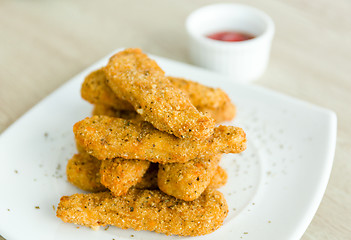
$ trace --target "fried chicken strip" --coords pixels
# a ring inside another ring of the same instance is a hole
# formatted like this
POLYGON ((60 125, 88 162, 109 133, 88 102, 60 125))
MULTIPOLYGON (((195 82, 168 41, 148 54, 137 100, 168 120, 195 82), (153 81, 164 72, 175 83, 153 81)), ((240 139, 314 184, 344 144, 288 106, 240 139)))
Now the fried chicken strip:
POLYGON ((182 78, 172 77, 168 77, 168 78, 172 84, 186 94, 189 98, 191 102, 200 112, 205 113, 209 113, 212 118, 218 123, 232 120, 236 113, 236 107, 231 101, 229 97, 222 89, 218 88, 212 88, 193 81, 187 80, 182 78))
MULTIPOLYGON (((150 177, 143 179, 144 175, 149 168, 151 162, 140 160, 127 160, 122 158, 110 159, 101 161, 82 150, 82 151, 72 157, 67 163, 66 172, 68 181, 80 189, 91 192, 96 192, 110 190, 114 196, 119 196, 125 194, 129 189, 131 187, 142 181, 139 186, 146 186, 150 184, 150 177)), ((157 187, 157 179, 155 184, 157 187)), ((155 174, 157 177, 157 172, 155 174)))
POLYGON ((148 123, 135 120, 129 120, 104 116, 94 116, 75 123, 73 130, 77 143, 83 147, 88 153, 101 160, 119 157, 130 159, 148 160, 148 161, 161 163, 184 162, 193 159, 206 157, 222 153, 239 153, 246 149, 246 137, 245 133, 241 128, 232 126, 217 126, 212 136, 205 140, 194 141, 187 139, 182 139, 158 130, 148 123))
MULTIPOLYGON (((144 175, 141 181, 134 186, 135 188, 142 189, 158 189, 158 181, 157 177, 158 173, 158 164, 154 163, 151 163, 150 167, 144 175)), ((225 185, 228 177, 226 172, 222 167, 218 166, 216 171, 214 175, 211 180, 211 181, 208 187, 217 189, 225 185)))
POLYGON ((148 230, 169 235, 192 236, 204 235, 213 232, 221 226, 228 213, 228 207, 224 196, 218 191, 211 189, 206 190, 198 199, 190 202, 179 200, 164 193, 158 190, 147 190, 131 189, 127 194, 119 197, 114 197, 111 193, 107 192, 84 194, 75 194, 71 196, 62 196, 56 212, 57 216, 65 222, 83 225, 96 229, 100 226, 113 225, 123 229, 131 228, 135 230, 148 230))
POLYGON ((114 158, 116 159, 111 159, 103 160, 100 169, 101 180, 101 184, 108 188, 114 196, 120 196, 126 194, 128 190, 142 180, 142 178, 148 169, 150 165, 149 161, 118 158, 114 158))
MULTIPOLYGON (((70 183, 83 190, 93 192, 105 191, 107 190, 100 182, 100 166, 102 162, 86 153, 79 153, 74 156, 67 164, 67 178, 70 183)), ((139 182, 132 186, 138 189, 158 189, 157 177, 158 173, 158 164, 154 163, 150 163, 149 167, 139 182)), ((218 166, 216 172, 211 181, 209 187, 218 188, 226 184, 227 178, 227 174, 225 170, 218 166)), ((123 175, 126 181, 133 181, 134 175, 133 177, 132 172, 123 175), (126 175, 131 178, 126 178, 126 175)), ((113 171, 111 174, 104 177, 106 178, 110 177, 113 179, 117 178, 113 171)), ((130 169, 125 167, 124 171, 128 171, 130 169)), ((112 180, 108 180, 106 181, 112 182, 112 180)))
POLYGON ((120 110, 134 110, 133 106, 128 102, 116 97, 116 96, 109 86, 106 83, 106 77, 103 69, 99 69, 89 74, 85 79, 82 85, 81 90, 81 94, 82 98, 89 102, 93 104, 102 104, 113 107, 120 110))
POLYGON ((212 179, 215 174, 222 155, 220 154, 207 158, 202 158, 191 160, 185 163, 178 163, 160 164, 158 174, 158 185, 161 191, 165 192, 167 194, 186 201, 192 201, 198 198, 202 193, 209 185, 212 179))
POLYGON ((101 161, 95 158, 84 152, 74 155, 67 163, 66 170, 67 180, 72 184, 81 189, 86 191, 93 192, 105 191, 106 189, 100 182, 100 175, 99 171, 101 163, 101 161))
POLYGON ((165 76, 162 70, 158 65, 139 49, 127 49, 112 56, 104 69, 106 76, 108 85, 116 95, 120 99, 127 101, 133 106, 137 113, 141 115, 144 120, 151 123, 157 129, 173 134, 179 138, 204 139, 210 136, 213 132, 215 124, 214 119, 198 111, 183 92, 177 88, 176 89, 165 76))
MULTIPOLYGON (((214 88, 208 87, 199 83, 181 78, 173 77, 168 77, 168 80, 177 88, 181 90, 184 94, 188 96, 192 104, 202 113, 209 113, 211 117, 215 119, 216 123, 219 123, 225 121, 229 121, 233 119, 236 111, 235 106, 225 92, 219 88, 214 88)), ((95 115, 104 115, 113 116, 112 114, 121 110, 125 110, 135 112, 131 104, 116 97, 114 93, 106 83, 106 78, 103 69, 99 69, 89 74, 82 85, 81 92, 82 98, 93 104, 97 105, 95 108, 95 115), (104 108, 99 105, 104 105, 104 108), (102 111, 106 109, 106 112, 102 111)))

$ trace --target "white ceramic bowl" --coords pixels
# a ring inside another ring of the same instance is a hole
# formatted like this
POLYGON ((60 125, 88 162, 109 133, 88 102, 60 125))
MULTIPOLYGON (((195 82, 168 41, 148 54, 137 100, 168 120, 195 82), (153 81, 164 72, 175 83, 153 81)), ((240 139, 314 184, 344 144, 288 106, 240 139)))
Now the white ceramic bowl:
POLYGON ((186 26, 190 39, 190 44, 189 48, 191 60, 197 65, 206 68, 231 76, 236 81, 248 82, 259 78, 264 72, 268 64, 271 44, 275 30, 273 21, 269 16, 260 10, 246 5, 238 4, 215 4, 200 8, 191 13, 187 19, 186 26), (252 39, 238 42, 228 42, 210 39, 207 35, 224 31, 234 31, 250 33, 256 37, 252 39))

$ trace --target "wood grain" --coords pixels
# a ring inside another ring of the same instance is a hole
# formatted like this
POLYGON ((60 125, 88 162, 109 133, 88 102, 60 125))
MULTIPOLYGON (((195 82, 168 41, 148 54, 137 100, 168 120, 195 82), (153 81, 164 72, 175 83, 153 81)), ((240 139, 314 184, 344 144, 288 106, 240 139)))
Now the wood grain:
MULTIPOLYGON (((185 18, 192 11, 200 6, 220 1, 201 0, 185 1, 158 0, 138 1, 116 0, 90 1, 77 0, 49 1, 12 1, 2 0, 0 6, 0 131, 4 131, 12 123, 42 99, 73 76, 114 49, 121 47, 139 47, 150 53, 185 62, 190 62, 187 53, 187 37, 184 27, 185 18)), ((250 1, 239 1, 259 8, 271 15, 276 24, 276 33, 273 46, 270 64, 265 74, 255 83, 333 110, 338 114, 338 133, 336 153, 333 169, 326 193, 315 217, 302 238, 306 240, 323 239, 349 239, 351 234, 351 161, 349 161, 351 154, 351 111, 349 105, 351 101, 351 30, 351 0, 326 0, 314 1, 292 0, 288 1, 270 0, 263 1, 254 0, 250 1)))

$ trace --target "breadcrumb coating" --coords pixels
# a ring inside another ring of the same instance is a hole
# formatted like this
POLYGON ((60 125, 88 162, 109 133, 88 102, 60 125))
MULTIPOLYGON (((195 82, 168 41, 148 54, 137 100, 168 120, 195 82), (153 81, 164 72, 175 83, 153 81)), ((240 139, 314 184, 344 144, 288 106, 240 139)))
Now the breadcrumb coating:
MULTIPOLYGON (((145 174, 144 175, 141 181, 134 186, 135 188, 142 189, 158 189, 158 181, 157 177, 158 173, 158 168, 159 164, 155 163, 151 163, 149 168, 145 174)), ((211 181, 208 187, 216 189, 221 187, 225 185, 227 183, 227 179, 228 177, 227 173, 222 167, 218 166, 216 171, 214 175, 211 180, 211 181)))
MULTIPOLYGON (((101 161, 93 157, 86 153, 80 153, 75 156, 67 164, 67 168, 71 168, 67 173, 67 177, 72 184, 81 189, 86 191, 93 192, 105 191, 107 190, 100 182, 100 169, 101 161)), ((157 177, 158 173, 158 163, 150 163, 149 167, 141 179, 134 187, 140 189, 158 189, 157 177)), ((210 183, 209 187, 218 188, 226 184, 227 178, 227 174, 225 170, 218 166, 217 170, 210 183)), ((127 175, 131 178, 135 178, 132 174, 133 168, 130 173, 124 175, 124 179, 127 175)), ((130 169, 125 168, 124 171, 128 171, 130 169)), ((133 182, 133 179, 128 180, 133 182)), ((128 181, 127 179, 123 181, 128 181)))
MULTIPOLYGON (((207 113, 218 123, 225 121, 229 121, 234 118, 236 111, 235 105, 231 101, 227 94, 219 88, 212 88, 193 81, 187 80, 183 78, 173 77, 169 76, 168 79, 174 87, 178 88, 187 96, 188 96, 192 104, 202 113, 207 113)), ((112 116, 113 112, 117 112, 120 110, 127 110, 135 112, 131 104, 116 97, 116 96, 111 89, 106 83, 106 78, 103 69, 99 69, 89 74, 82 85, 81 92, 82 98, 95 105, 104 105, 107 112, 99 111, 104 109, 100 106, 96 106, 94 115, 105 115, 112 116)))
POLYGON ((239 153, 245 150, 246 146, 246 134, 241 128, 232 126, 217 126, 212 136, 205 140, 193 141, 189 139, 182 139, 158 130, 148 123, 135 120, 129 120, 104 116, 94 116, 75 123, 73 130, 77 143, 83 147, 88 153, 101 160, 119 157, 127 159, 132 159, 147 160, 153 162, 163 163, 184 162, 197 158, 202 158, 222 153, 239 153))
POLYGON ((187 80, 182 78, 172 77, 167 77, 173 85, 178 88, 187 95, 192 103, 200 112, 205 113, 209 113, 212 118, 218 123, 231 120, 235 117, 236 111, 236 107, 231 101, 229 97, 222 89, 218 88, 212 88, 193 81, 187 80))
POLYGON ((191 160, 185 163, 178 163, 160 164, 158 174, 158 185, 160 190, 167 194, 186 201, 192 201, 198 198, 202 193, 209 185, 217 169, 222 155, 220 154, 206 158, 202 158, 191 160))
POLYGON ((146 230, 162 233, 169 235, 192 236, 204 235, 213 232, 221 226, 228 213, 228 207, 225 199, 221 193, 215 190, 211 189, 206 190, 198 199, 188 202, 177 199, 158 190, 150 190, 130 189, 126 195, 115 197, 110 192, 105 192, 85 194, 75 194, 71 196, 62 196, 56 212, 57 216, 65 222, 83 225, 96 229, 100 226, 113 225, 123 229, 146 230))
POLYGON ((144 120, 151 123, 157 129, 173 134, 179 138, 204 139, 210 136, 213 132, 215 121, 210 117, 198 111, 183 92, 177 88, 175 88, 165 76, 163 71, 158 65, 139 49, 127 49, 112 56, 104 69, 106 76, 108 85, 119 99, 125 100, 132 104, 137 113, 141 115, 144 120))
POLYGON ((102 103, 106 105, 114 107, 120 110, 134 110, 133 106, 128 102, 116 97, 115 93, 111 89, 106 83, 106 77, 104 71, 100 69, 90 73, 85 79, 82 85, 81 90, 81 97, 87 101, 93 104, 102 103))
POLYGON ((100 169, 101 183, 111 191, 114 196, 120 196, 126 194, 129 189, 136 184, 141 181, 143 176, 148 169, 150 165, 149 161, 129 159, 128 160, 121 158, 111 159, 103 160, 100 169))
POLYGON ((100 182, 100 175, 99 171, 101 163, 101 161, 93 157, 86 153, 82 152, 74 155, 68 162, 66 167, 66 171, 67 179, 70 183, 83 190, 91 192, 96 192, 105 191, 106 189, 100 182))

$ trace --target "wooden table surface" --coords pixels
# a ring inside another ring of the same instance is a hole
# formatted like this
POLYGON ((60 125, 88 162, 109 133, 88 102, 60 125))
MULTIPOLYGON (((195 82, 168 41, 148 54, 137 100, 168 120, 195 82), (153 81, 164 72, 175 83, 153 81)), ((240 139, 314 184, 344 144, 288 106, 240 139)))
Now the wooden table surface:
MULTIPOLYGON (((116 48, 125 47, 139 47, 149 53, 189 63, 187 52, 187 36, 184 26, 184 22, 188 14, 196 8, 219 1, 199 0, 180 0, 176 1, 166 0, 142 1, 112 0, 94 1, 72 0, 50 1, 14 1, 0 0, 0 133, 4 130, 29 109, 77 73, 116 48)), ((302 238, 306 240, 319 239, 351 239, 351 111, 349 106, 351 102, 351 0, 325 0, 315 1, 293 0, 288 1, 270 0, 251 0, 249 4, 265 11, 272 17, 276 25, 276 33, 273 44, 270 64, 264 75, 254 83, 335 111, 338 117, 338 133, 335 160, 330 180, 323 200, 313 220, 302 238)))

